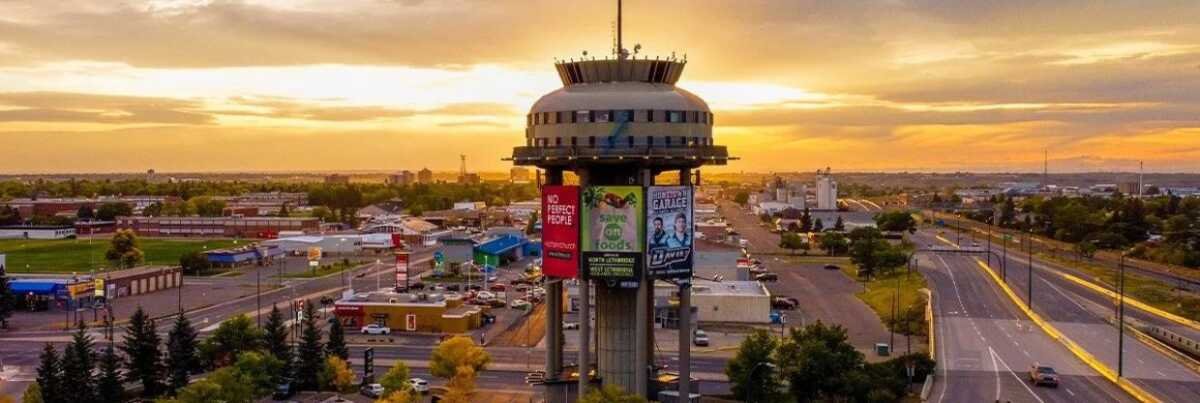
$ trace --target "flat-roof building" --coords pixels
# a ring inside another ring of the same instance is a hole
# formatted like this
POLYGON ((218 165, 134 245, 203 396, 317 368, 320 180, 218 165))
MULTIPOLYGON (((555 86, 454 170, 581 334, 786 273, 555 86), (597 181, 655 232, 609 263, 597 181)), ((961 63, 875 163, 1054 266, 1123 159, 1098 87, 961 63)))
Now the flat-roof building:
POLYGON ((194 237, 231 237, 254 238, 276 238, 281 231, 301 231, 307 233, 314 233, 320 231, 320 223, 317 218, 303 217, 117 217, 117 228, 134 230, 138 235, 151 236, 194 237))
POLYGON ((370 324, 377 324, 388 327, 394 332, 417 332, 462 334, 481 326, 484 307, 465 304, 463 299, 459 294, 419 293, 397 293, 386 291, 374 291, 354 294, 335 303, 334 314, 347 327, 354 329, 370 324))

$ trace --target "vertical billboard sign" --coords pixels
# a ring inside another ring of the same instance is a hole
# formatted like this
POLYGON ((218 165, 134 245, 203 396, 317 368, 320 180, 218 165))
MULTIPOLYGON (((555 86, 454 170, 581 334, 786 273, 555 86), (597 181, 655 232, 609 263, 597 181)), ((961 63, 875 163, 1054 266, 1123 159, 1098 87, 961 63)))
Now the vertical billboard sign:
POLYGON ((683 186, 652 186, 647 189, 647 219, 647 261, 646 265, 649 275, 654 278, 681 278, 690 279, 693 271, 693 230, 693 196, 691 187, 683 186))
POLYGON ((579 242, 580 216, 579 206, 580 188, 576 186, 560 186, 548 185, 542 187, 542 211, 543 271, 548 277, 573 278, 578 276, 580 246, 579 242))
POLYGON ((634 280, 642 278, 641 267, 643 252, 642 243, 644 231, 643 193, 641 186, 593 186, 584 189, 581 197, 582 203, 582 253, 584 273, 585 277, 606 280, 634 280))
POLYGON ((406 290, 408 289, 408 278, 409 260, 410 254, 407 252, 396 252, 395 271, 395 288, 406 290))

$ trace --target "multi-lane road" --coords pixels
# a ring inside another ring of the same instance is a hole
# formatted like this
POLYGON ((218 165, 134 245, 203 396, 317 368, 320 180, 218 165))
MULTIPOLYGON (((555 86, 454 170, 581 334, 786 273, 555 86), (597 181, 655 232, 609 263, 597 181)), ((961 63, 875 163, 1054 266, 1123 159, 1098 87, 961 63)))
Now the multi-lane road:
MULTIPOLYGON (((938 348, 939 360, 948 377, 935 396, 956 401, 961 394, 980 394, 979 368, 986 368, 985 373, 1010 372, 1009 378, 1025 380, 1025 372, 1033 362, 1052 365, 1066 376, 1059 390, 1035 389, 1027 383, 1005 387, 996 380, 997 393, 1021 396, 1027 401, 1070 400, 1091 393, 1100 400, 1129 400, 1128 396, 1056 341, 1047 336, 1029 320, 983 271, 987 260, 1023 301, 1029 286, 1028 256, 1010 249, 1006 255, 997 253, 993 258, 946 253, 921 253, 918 258, 935 294, 935 310, 941 342, 938 348), (999 270, 1005 257, 1008 270, 999 270)), ((1114 313, 1114 302, 1057 274, 1067 269, 1034 259, 1033 276, 1033 310, 1069 339, 1110 369, 1117 369, 1117 327, 1111 323, 1114 313)), ((1200 402, 1200 374, 1144 344, 1127 331, 1124 342, 1123 374, 1127 380, 1162 401, 1200 402)), ((1194 329, 1176 325, 1157 316, 1126 306, 1126 316, 1148 323, 1165 326, 1183 334, 1194 335, 1194 329)), ((912 238, 923 247, 948 244, 923 231, 912 238)))

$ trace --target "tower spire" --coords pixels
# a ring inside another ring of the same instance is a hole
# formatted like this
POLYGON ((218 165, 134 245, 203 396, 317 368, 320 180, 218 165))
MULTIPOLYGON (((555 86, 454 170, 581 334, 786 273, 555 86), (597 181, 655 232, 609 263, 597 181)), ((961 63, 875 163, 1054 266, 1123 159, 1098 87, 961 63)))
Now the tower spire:
POLYGON ((616 50, 618 59, 625 59, 625 53, 623 48, 622 35, 622 18, 623 20, 622 11, 622 0, 618 0, 617 31, 617 48, 616 50))

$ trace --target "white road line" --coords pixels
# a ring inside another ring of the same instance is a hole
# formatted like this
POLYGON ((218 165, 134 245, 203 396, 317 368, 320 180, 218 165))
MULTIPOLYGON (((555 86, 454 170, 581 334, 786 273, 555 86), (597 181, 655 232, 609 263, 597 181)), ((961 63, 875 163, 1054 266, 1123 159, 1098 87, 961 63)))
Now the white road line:
POLYGON ((1064 388, 1065 391, 1071 396, 1075 396, 1075 393, 1068 388, 1064 388))
POLYGON ((1049 282, 1043 278, 1038 278, 1041 280, 1069 301, 1078 307, 1084 312, 1091 313, 1091 312, 1081 304, 1066 294, 1063 290, 1049 282))
MULTIPOLYGON (((1042 399, 1018 376, 1016 374, 1006 362, 1001 358, 998 355, 990 346, 989 348, 990 353, 992 356, 994 361, 998 360, 1002 364, 1003 364, 1007 371, 1016 379, 1018 384, 1022 385, 1037 401, 1041 403, 1045 403, 1043 399, 1042 399)), ((998 389, 997 397, 997 401, 999 401, 999 391, 998 389)))
POLYGON ((995 401, 998 402, 1001 400, 1001 388, 1000 371, 999 366, 997 362, 997 357, 995 352, 990 346, 988 347, 992 362, 996 380, 996 386, 995 401))

